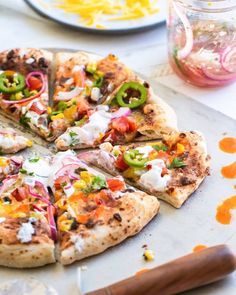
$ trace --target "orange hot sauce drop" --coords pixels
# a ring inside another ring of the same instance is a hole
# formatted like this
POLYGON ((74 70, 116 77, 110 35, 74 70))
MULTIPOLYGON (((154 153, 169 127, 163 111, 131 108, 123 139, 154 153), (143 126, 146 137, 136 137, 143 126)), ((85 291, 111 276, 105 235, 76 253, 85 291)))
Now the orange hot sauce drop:
POLYGON ((232 215, 230 211, 230 210, 235 209, 236 209, 236 195, 234 196, 233 196, 228 199, 227 199, 217 208, 216 219, 219 223, 224 224, 230 224, 232 219, 232 215))
POLYGON ((236 153, 236 138, 234 137, 225 137, 227 138, 223 138, 219 143, 219 147, 223 152, 230 153, 236 153))
POLYGON ((135 273, 135 275, 140 275, 150 270, 150 269, 145 268, 143 269, 142 269, 135 273))
POLYGON ((229 179, 236 179, 236 161, 231 164, 227 166, 222 167, 221 172, 222 176, 229 179))
POLYGON ((199 244, 201 245, 198 245, 193 248, 193 252, 198 252, 207 248, 207 246, 203 245, 199 244))

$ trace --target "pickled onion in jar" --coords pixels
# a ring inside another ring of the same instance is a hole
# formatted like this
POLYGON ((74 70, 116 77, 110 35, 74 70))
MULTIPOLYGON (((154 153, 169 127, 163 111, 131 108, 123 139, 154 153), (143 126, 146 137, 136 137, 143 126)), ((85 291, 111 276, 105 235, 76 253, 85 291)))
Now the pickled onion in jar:
POLYGON ((174 14, 175 22, 169 26, 169 56, 172 67, 177 74, 186 81, 197 86, 206 87, 224 86, 236 81, 236 27, 233 21, 210 19, 211 14, 207 15, 204 20, 199 18, 203 18, 204 13, 197 17, 195 16, 193 11, 187 13, 186 7, 182 7, 178 0, 172 0, 172 14, 174 14))

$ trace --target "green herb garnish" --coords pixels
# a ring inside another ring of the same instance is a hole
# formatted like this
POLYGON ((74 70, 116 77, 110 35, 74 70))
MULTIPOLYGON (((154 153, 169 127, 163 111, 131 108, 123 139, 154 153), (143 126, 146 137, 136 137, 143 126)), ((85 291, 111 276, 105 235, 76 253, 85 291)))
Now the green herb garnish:
POLYGON ((167 151, 168 149, 168 147, 166 145, 162 144, 158 145, 154 145, 151 147, 157 151, 167 151))
POLYGON ((27 123, 31 122, 31 119, 27 117, 25 116, 27 115, 22 115, 20 118, 19 123, 20 121, 20 125, 21 124, 24 126, 28 127, 30 125, 27 123))
POLYGON ((35 163, 39 161, 41 159, 38 157, 33 158, 29 159, 30 164, 31 163, 35 163))
POLYGON ((184 161, 177 157, 175 158, 174 158, 168 168, 171 169, 177 168, 181 168, 186 166, 186 162, 185 164, 184 161))
POLYGON ((88 194, 94 191, 96 191, 100 190, 104 188, 107 188, 107 184, 105 179, 100 177, 101 176, 95 176, 93 180, 92 181, 91 185, 86 188, 82 190, 85 194, 88 194))
POLYGON ((67 109, 68 106, 66 102, 62 101, 59 102, 57 108, 58 106, 58 111, 59 111, 63 112, 66 108, 67 109))

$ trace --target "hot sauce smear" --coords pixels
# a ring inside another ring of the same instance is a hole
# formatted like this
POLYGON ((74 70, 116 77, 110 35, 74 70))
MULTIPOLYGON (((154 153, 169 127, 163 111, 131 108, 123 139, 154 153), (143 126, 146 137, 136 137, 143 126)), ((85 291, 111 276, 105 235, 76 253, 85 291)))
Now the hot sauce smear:
POLYGON ((231 164, 227 166, 222 167, 221 172, 222 176, 229 179, 236 179, 236 161, 231 164))
POLYGON ((236 153, 236 138, 234 137, 226 137, 222 139, 219 143, 219 147, 223 152, 230 153, 236 153))
POLYGON ((231 210, 236 209, 236 195, 227 199, 217 208, 216 219, 219 223, 224 224, 230 224, 230 223, 232 219, 232 215, 230 211, 231 210))
POLYGON ((193 248, 193 252, 198 252, 207 248, 207 246, 201 244, 199 245, 198 245, 193 248))

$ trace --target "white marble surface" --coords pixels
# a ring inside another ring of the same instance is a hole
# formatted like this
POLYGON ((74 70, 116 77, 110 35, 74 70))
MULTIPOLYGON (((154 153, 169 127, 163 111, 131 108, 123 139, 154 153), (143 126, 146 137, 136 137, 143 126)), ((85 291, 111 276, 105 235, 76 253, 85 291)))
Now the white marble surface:
POLYGON ((162 83, 203 103, 231 117, 236 119, 236 100, 235 96, 236 90, 236 83, 228 87, 219 89, 200 89, 187 85, 174 75, 170 71, 167 66, 166 41, 166 31, 164 25, 151 31, 132 35, 114 36, 93 35, 71 30, 37 16, 22 0, 0 0, 0 19, 1 35, 0 50, 13 47, 27 47, 70 48, 93 51, 103 55, 112 52, 119 55, 121 59, 134 69, 147 76, 155 78, 158 82, 162 83))

